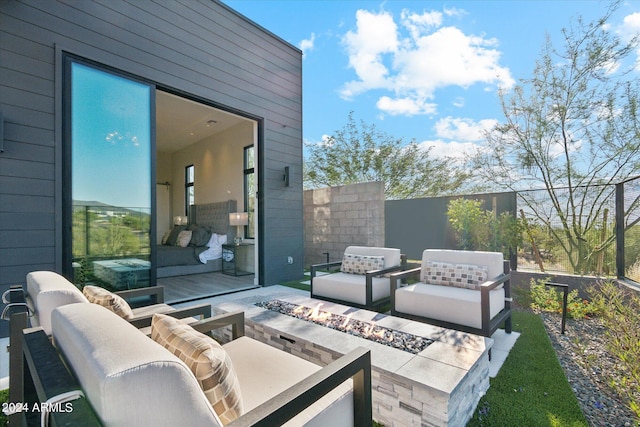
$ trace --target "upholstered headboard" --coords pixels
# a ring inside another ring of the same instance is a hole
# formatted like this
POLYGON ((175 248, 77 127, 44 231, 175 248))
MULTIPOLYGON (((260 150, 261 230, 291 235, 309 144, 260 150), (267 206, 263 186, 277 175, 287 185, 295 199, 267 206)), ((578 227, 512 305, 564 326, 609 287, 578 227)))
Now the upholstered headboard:
POLYGON ((236 234, 236 227, 229 225, 229 214, 237 211, 237 200, 228 200, 223 202, 216 202, 204 204, 192 205, 189 214, 189 224, 196 224, 209 227, 211 231, 220 234, 227 234, 227 241, 233 241, 236 234))

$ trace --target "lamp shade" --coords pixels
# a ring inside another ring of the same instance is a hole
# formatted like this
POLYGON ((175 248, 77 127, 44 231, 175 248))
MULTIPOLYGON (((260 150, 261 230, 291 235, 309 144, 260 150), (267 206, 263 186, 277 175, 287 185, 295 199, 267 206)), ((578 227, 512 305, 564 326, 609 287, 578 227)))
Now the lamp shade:
POLYGON ((248 213, 244 212, 238 212, 236 213, 230 213, 229 216, 229 221, 231 226, 243 226, 248 224, 248 213))
POLYGON ((187 216, 175 216, 173 221, 174 225, 185 225, 188 223, 188 219, 187 216))

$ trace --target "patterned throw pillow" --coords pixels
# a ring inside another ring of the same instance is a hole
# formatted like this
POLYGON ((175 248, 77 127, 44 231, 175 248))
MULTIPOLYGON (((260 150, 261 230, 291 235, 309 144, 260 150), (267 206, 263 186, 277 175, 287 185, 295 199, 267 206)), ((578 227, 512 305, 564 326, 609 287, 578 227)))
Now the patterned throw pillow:
POLYGON ((191 369, 212 406, 224 425, 243 415, 243 408, 239 384, 231 360, 224 349, 213 339, 195 330, 180 320, 163 314, 154 314, 151 327, 151 338, 166 348, 179 358, 191 369))
POLYGON ((488 277, 488 267, 484 266, 468 264, 454 264, 442 262, 431 261, 427 261, 424 271, 424 283, 431 284, 449 286, 478 290, 480 289, 480 285, 486 281, 488 277))
POLYGON ((83 293, 89 302, 97 304, 105 307, 121 317, 128 320, 133 318, 134 315, 128 303, 121 297, 112 293, 105 289, 97 286, 90 285, 86 285, 83 290, 83 293))
POLYGON ((367 272, 373 270, 379 270, 384 268, 384 256, 374 256, 351 254, 345 253, 343 257, 341 268, 341 272, 345 273, 358 274, 364 275, 367 272))

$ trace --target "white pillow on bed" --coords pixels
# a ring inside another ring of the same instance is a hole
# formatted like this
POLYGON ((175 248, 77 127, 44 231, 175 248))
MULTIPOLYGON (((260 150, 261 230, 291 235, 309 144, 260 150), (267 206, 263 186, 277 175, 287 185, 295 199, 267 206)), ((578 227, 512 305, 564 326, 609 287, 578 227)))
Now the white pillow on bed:
POLYGON ((206 246, 209 248, 198 255, 200 260, 204 265, 209 260, 213 260, 218 259, 222 257, 222 245, 227 242, 227 235, 219 235, 213 232, 206 246))

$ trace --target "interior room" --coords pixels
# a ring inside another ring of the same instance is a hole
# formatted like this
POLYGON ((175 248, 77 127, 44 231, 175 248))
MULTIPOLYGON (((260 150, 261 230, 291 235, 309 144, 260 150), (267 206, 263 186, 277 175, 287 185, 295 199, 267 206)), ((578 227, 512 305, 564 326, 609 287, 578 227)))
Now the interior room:
POLYGON ((256 208, 257 164, 255 158, 257 139, 257 125, 254 121, 162 91, 156 91, 156 201, 157 223, 155 233, 158 246, 157 283, 165 287, 167 301, 181 301, 256 286, 257 247, 256 208), (184 252, 190 253, 185 257, 179 254, 186 241, 177 241, 178 231, 193 228, 197 223, 211 233, 206 235, 195 228, 184 252), (207 206, 207 216, 196 217, 192 205, 198 208, 207 206), (238 225, 228 214, 246 212, 238 225), (223 244, 237 247, 226 248, 223 259, 223 244), (167 250, 174 252, 166 255, 167 250))

